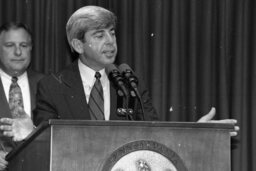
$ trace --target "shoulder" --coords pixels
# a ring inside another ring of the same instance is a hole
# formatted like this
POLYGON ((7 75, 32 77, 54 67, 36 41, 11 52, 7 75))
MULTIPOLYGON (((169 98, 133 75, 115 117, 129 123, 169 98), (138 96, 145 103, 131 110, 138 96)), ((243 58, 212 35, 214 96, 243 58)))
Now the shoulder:
POLYGON ((37 82, 46 76, 45 75, 45 74, 39 72, 29 69, 28 71, 27 69, 28 78, 31 82, 31 80, 37 82))
POLYGON ((58 84, 69 83, 70 81, 74 81, 74 79, 76 79, 78 75, 79 77, 79 72, 78 67, 76 63, 73 63, 69 65, 62 70, 56 73, 52 73, 46 76, 45 75, 41 81, 40 79, 40 83, 43 84, 58 84))

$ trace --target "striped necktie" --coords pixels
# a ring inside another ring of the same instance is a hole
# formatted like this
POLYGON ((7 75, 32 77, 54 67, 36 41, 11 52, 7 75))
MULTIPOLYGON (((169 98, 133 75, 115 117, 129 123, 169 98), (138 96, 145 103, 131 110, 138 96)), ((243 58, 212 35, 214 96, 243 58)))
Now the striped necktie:
POLYGON ((21 89, 17 83, 18 79, 17 77, 12 77, 12 82, 10 86, 9 93, 9 105, 11 113, 13 118, 20 118, 22 117, 24 112, 21 112, 21 109, 24 109, 23 102, 22 94, 21 89))
POLYGON ((101 74, 98 72, 96 72, 95 75, 96 80, 90 94, 89 103, 89 109, 90 115, 92 120, 104 120, 104 106, 103 89, 100 80, 101 74))

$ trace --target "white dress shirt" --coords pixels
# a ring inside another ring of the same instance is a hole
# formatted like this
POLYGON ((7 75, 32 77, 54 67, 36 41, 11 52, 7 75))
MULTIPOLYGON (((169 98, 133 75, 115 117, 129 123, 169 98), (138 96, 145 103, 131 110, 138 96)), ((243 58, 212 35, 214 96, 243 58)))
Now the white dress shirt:
MULTIPOLYGON (((31 100, 29 84, 27 73, 26 71, 25 73, 24 73, 18 77, 18 81, 17 82, 21 89, 22 95, 23 100, 24 110, 30 117, 31 115, 31 100)), ((4 90, 7 101, 9 102, 9 92, 10 86, 12 82, 12 77, 7 74, 1 69, 0 70, 0 75, 4 90)))
MULTIPOLYGON (((95 75, 96 72, 92 69, 82 63, 80 59, 78 61, 78 66, 80 74, 82 81, 85 94, 87 103, 89 102, 90 93, 96 80, 95 75)), ((100 80, 103 88, 104 104, 104 114, 105 120, 109 120, 110 116, 110 83, 108 78, 105 72, 105 69, 103 69, 97 72, 100 72, 101 76, 100 80)))

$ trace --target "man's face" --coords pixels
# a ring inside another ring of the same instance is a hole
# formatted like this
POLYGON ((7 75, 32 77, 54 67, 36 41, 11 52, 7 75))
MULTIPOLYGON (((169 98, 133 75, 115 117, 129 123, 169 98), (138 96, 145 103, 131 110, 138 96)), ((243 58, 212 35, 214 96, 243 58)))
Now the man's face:
POLYGON ((83 45, 83 52, 80 56, 81 61, 90 67, 95 70, 99 70, 103 68, 108 64, 110 64, 114 62, 116 57, 117 51, 117 47, 116 40, 115 31, 113 27, 108 28, 96 30, 90 30, 86 32, 83 45))
POLYGON ((21 28, 17 28, 19 29, 12 29, 6 32, 5 31, 0 34, 0 65, 1 69, 11 76, 18 76, 20 75, 26 70, 30 63, 31 59, 31 51, 32 47, 31 42, 31 38, 29 34, 23 29, 21 28))

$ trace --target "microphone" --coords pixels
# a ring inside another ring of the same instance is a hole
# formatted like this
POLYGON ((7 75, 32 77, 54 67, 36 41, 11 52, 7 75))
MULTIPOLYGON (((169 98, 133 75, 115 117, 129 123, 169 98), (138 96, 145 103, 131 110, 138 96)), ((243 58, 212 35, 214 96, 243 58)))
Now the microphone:
POLYGON ((105 69, 106 72, 110 81, 114 84, 114 86, 120 90, 121 90, 123 96, 124 95, 126 97, 130 96, 129 95, 124 83, 124 79, 121 74, 120 72, 114 64, 110 64, 106 66, 105 69))
POLYGON ((126 80, 132 89, 135 93, 136 95, 133 95, 132 93, 134 92, 131 92, 132 97, 133 96, 136 96, 137 95, 137 97, 140 97, 140 94, 137 87, 138 85, 138 79, 135 75, 133 71, 130 67, 130 66, 124 63, 120 65, 119 68, 119 69, 124 77, 126 78, 126 80))
MULTIPOLYGON (((136 95, 138 99, 142 110, 142 119, 145 120, 144 108, 140 94, 138 90, 138 79, 135 75, 133 71, 130 67, 130 66, 124 63, 120 65, 119 64, 119 68, 122 74, 126 80, 126 81, 130 87, 135 93, 135 97, 136 95)), ((131 92, 132 97, 133 96, 133 92, 131 92)))

